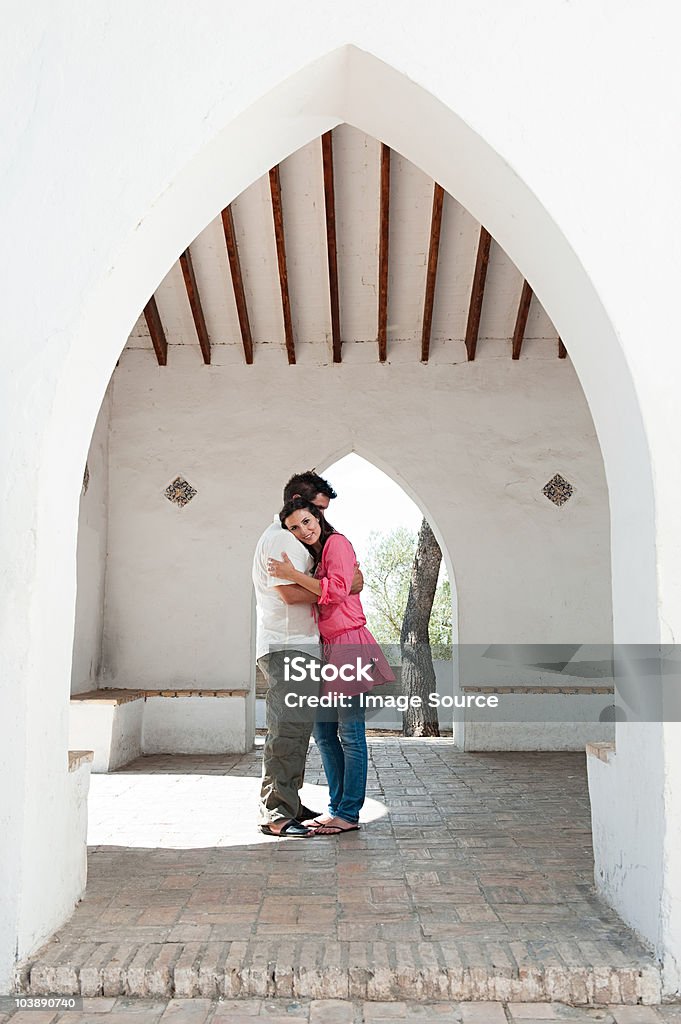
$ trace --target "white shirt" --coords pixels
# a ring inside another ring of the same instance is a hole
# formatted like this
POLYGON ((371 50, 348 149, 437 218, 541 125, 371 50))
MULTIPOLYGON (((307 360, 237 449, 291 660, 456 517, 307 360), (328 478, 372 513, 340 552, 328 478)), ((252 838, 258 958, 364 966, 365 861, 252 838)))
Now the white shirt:
POLYGON ((313 604, 304 603, 287 605, 277 592, 276 587, 289 585, 289 581, 270 576, 267 571, 267 560, 271 557, 281 561, 284 550, 298 571, 307 573, 311 571, 313 560, 306 548, 287 530, 282 528, 277 514, 273 522, 265 531, 257 543, 253 562, 252 577, 256 595, 257 621, 256 659, 268 653, 271 646, 301 646, 305 649, 319 645, 319 633, 313 604))

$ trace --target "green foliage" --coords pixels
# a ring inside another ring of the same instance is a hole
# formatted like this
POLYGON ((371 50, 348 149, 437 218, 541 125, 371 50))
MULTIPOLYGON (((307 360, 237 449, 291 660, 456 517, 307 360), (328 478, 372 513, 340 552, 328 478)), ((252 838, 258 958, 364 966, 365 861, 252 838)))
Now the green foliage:
MULTIPOLYGON (((399 645, 402 622, 406 607, 417 539, 417 535, 402 527, 387 533, 373 532, 370 536, 370 553, 361 567, 364 575, 364 589, 362 598, 369 629, 380 643, 399 645)), ((452 611, 450 582, 442 564, 429 624, 429 634, 433 659, 449 659, 452 655, 452 611)))

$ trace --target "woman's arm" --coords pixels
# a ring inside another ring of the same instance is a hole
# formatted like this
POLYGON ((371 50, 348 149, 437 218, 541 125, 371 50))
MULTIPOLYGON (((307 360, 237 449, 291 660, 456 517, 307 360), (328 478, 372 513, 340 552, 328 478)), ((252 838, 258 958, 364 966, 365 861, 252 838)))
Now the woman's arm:
POLYGON ((321 596, 322 592, 322 586, 320 582, 313 577, 297 570, 286 553, 282 552, 283 561, 269 557, 267 569, 269 575, 279 579, 285 579, 302 587, 317 597, 321 596))
POLYGON ((323 554, 323 566, 324 572, 320 581, 322 590, 318 601, 319 605, 333 605, 343 603, 351 593, 357 567, 355 553, 348 539, 340 534, 334 534, 326 543, 323 554))

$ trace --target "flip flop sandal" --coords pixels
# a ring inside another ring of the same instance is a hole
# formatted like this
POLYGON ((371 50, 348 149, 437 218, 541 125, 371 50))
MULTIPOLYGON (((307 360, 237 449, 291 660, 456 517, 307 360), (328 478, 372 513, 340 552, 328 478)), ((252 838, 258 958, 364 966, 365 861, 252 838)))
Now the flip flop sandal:
POLYGON ((298 838, 302 838, 314 834, 312 830, 301 824, 298 820, 292 819, 283 826, 280 831, 276 832, 271 829, 269 825, 262 824, 258 826, 262 833, 269 836, 277 838, 283 837, 298 838))
POLYGON ((355 824, 349 826, 351 827, 343 828, 339 826, 326 824, 322 824, 315 829, 313 834, 317 836, 334 836, 358 830, 360 829, 360 824, 355 824), (320 831, 320 829, 324 829, 326 831, 320 831))

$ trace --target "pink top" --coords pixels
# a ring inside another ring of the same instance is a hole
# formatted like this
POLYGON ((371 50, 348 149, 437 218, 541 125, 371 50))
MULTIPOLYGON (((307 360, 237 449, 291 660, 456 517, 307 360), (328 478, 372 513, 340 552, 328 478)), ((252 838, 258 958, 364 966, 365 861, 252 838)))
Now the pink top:
POLYGON ((326 542, 315 574, 321 585, 322 590, 317 606, 319 628, 324 647, 324 661, 341 669, 354 668, 348 675, 347 671, 334 681, 323 681, 321 694, 338 693, 355 696, 380 684, 393 681, 395 677, 380 647, 366 626, 366 620, 359 595, 350 594, 356 563, 355 552, 347 538, 340 534, 333 534, 326 542))
POLYGON ((318 601, 318 623, 322 641, 328 641, 348 631, 357 629, 367 624, 359 595, 350 593, 356 562, 356 557, 353 547, 346 537, 340 534, 333 534, 324 545, 321 559, 315 574, 321 585, 322 591, 318 601))

